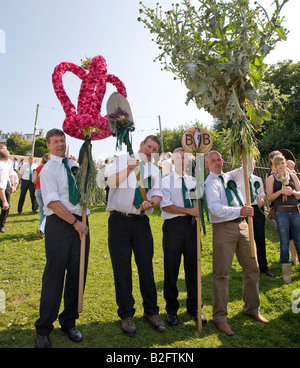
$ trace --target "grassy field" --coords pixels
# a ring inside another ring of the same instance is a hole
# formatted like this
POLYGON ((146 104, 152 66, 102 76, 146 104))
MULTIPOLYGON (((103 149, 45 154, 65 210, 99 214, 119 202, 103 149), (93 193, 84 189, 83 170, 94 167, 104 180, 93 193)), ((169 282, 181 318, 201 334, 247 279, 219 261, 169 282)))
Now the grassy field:
MULTIPOLYGON (((241 313, 242 307, 242 275, 241 268, 235 258, 232 269, 230 283, 230 300, 228 306, 228 321, 235 334, 231 337, 226 336, 217 330, 212 320, 212 232, 209 224, 207 236, 202 236, 202 267, 203 313, 208 321, 201 335, 197 330, 197 324, 185 313, 185 291, 184 272, 181 266, 178 284, 180 293, 179 298, 181 306, 178 314, 181 324, 175 328, 168 327, 166 333, 158 333, 144 320, 136 266, 133 260, 134 296, 136 303, 135 320, 138 334, 132 338, 125 336, 121 330, 115 300, 114 282, 107 241, 107 224, 108 216, 103 205, 90 207, 92 214, 90 218, 91 246, 88 275, 84 300, 84 307, 77 324, 84 336, 84 341, 79 344, 72 343, 60 329, 57 320, 54 329, 50 336, 52 346, 59 348, 96 348, 212 348, 218 347, 231 348, 295 348, 300 346, 300 334, 299 329, 300 313, 293 313, 291 306, 294 300, 292 294, 294 290, 300 289, 300 266, 293 266, 293 283, 288 285, 283 283, 281 273, 281 266, 279 262, 279 245, 277 231, 267 225, 267 256, 270 269, 277 277, 271 278, 264 275, 260 276, 261 313, 272 322, 268 326, 256 322, 241 313)), ((29 196, 27 196, 22 215, 18 215, 16 209, 19 192, 12 195, 11 211, 6 226, 7 234, 0 234, 0 292, 5 293, 5 312, 0 314, 0 348, 9 347, 32 348, 35 343, 35 334, 34 323, 38 316, 42 274, 45 263, 44 241, 38 238, 36 232, 39 222, 39 214, 31 214, 29 196)), ((158 302, 162 318, 166 320, 165 303, 163 297, 163 277, 162 220, 158 209, 151 217, 151 223, 155 246, 154 261, 154 271, 158 294, 158 302)))

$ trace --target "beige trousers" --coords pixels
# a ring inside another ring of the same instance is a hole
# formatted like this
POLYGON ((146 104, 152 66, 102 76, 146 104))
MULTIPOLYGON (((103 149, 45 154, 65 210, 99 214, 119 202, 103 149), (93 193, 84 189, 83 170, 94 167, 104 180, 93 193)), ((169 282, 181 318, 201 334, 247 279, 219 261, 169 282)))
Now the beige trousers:
POLYGON ((243 298, 244 304, 243 309, 243 313, 251 315, 257 315, 260 302, 258 281, 259 277, 259 270, 257 258, 252 259, 250 255, 250 249, 248 225, 245 220, 240 223, 234 222, 225 222, 213 224, 213 294, 214 298, 213 307, 213 320, 216 322, 222 322, 227 321, 227 307, 229 295, 229 279, 233 258, 235 253, 240 264, 243 270, 243 298))

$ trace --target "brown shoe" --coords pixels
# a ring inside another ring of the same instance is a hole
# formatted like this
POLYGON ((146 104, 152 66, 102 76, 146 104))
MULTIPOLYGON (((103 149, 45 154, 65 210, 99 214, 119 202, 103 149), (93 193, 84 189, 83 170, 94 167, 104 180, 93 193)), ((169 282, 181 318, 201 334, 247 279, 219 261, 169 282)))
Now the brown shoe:
POLYGON ((257 314, 259 315, 251 315, 252 318, 257 321, 261 323, 267 324, 271 322, 269 321, 265 318, 259 313, 257 314))
POLYGON ((166 326, 165 324, 158 314, 152 315, 144 314, 144 316, 151 324, 154 328, 160 332, 164 332, 166 330, 166 326))
POLYGON ((136 333, 136 327, 134 321, 132 317, 127 317, 129 318, 121 319, 121 327, 124 333, 128 336, 134 336, 136 333))
POLYGON ((226 321, 224 322, 217 322, 215 323, 217 327, 220 331, 224 333, 228 336, 232 336, 234 334, 233 332, 226 321))

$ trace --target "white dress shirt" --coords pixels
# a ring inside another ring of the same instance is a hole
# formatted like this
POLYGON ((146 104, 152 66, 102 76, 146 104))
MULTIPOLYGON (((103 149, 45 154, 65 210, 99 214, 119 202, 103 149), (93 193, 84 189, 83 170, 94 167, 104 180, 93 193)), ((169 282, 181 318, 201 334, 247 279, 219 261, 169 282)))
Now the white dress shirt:
MULTIPOLYGON (((30 164, 28 163, 26 164, 24 164, 19 171, 18 174, 22 176, 20 177, 24 180, 29 180, 30 174, 30 164)), ((37 165, 33 163, 31 166, 32 174, 33 176, 33 172, 37 167, 37 165)))
POLYGON ((6 190, 9 179, 9 165, 7 161, 5 162, 1 160, 0 161, 0 189, 6 190))
MULTIPOLYGON (((137 182, 135 171, 132 171, 127 178, 116 187, 110 187, 109 195, 106 210, 107 212, 116 211, 133 214, 140 214, 140 209, 136 209, 133 204, 137 182)), ((151 176, 153 183, 152 188, 147 193, 147 198, 150 200, 152 196, 158 196, 162 197, 161 182, 161 174, 158 168, 150 162, 146 162, 144 170, 144 179, 151 176)), ((114 161, 109 170, 108 178, 112 175, 121 171, 127 168, 127 162, 129 158, 129 153, 124 155, 121 155, 114 161)), ((147 216, 153 212, 153 208, 144 211, 147 216)), ((139 154, 135 154, 135 158, 141 160, 139 154)))
MULTIPOLYGON (((82 207, 78 202, 75 206, 69 202, 69 189, 68 184, 67 171, 61 157, 51 155, 51 159, 44 165, 43 169, 40 174, 40 183, 43 201, 44 203, 44 212, 46 216, 50 216, 54 213, 48 206, 49 203, 53 201, 59 201, 73 214, 81 216, 82 214, 82 207)), ((68 159, 68 164, 70 168, 78 165, 75 161, 68 159)))
MULTIPOLYGON (((160 205, 162 211, 161 213, 161 217, 166 220, 174 218, 178 216, 185 216, 185 214, 172 214, 167 212, 163 210, 163 206, 164 207, 172 205, 179 207, 184 207, 184 202, 182 190, 182 176, 178 175, 177 171, 173 171, 175 172, 163 178, 162 185, 162 192, 163 196, 160 205)), ((188 191, 196 187, 196 179, 193 177, 188 175, 184 175, 185 184, 188 191)))
MULTIPOLYGON (((240 217, 240 213, 241 207, 233 191, 231 191, 233 199, 234 199, 235 207, 228 206, 228 202, 223 184, 221 179, 218 174, 211 172, 207 178, 205 182, 205 192, 207 203, 208 209, 210 214, 210 218, 212 223, 217 223, 229 221, 233 220, 240 217)), ((226 183, 231 180, 235 181, 237 188, 238 194, 243 204, 246 204, 246 201, 239 187, 239 183, 241 183, 244 178, 244 174, 242 166, 241 168, 231 171, 223 173, 224 177, 226 183)), ((252 160, 249 160, 248 165, 248 169, 249 173, 253 172, 253 167, 252 160)))
MULTIPOLYGON (((255 199, 253 203, 252 201, 252 205, 257 205, 257 197, 266 197, 265 191, 264 190, 264 186, 263 182, 261 178, 255 175, 251 174, 250 177, 250 181, 253 193, 255 199), (256 190, 254 184, 255 182, 259 182, 260 185, 256 194, 256 190)), ((242 193, 244 198, 246 198, 245 193, 245 189, 244 178, 238 178, 239 182, 237 184, 242 193)))

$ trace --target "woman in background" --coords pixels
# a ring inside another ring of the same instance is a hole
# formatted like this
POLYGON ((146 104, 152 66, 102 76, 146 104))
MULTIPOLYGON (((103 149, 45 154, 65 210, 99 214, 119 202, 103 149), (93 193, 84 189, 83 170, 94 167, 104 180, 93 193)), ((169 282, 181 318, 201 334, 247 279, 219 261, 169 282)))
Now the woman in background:
POLYGON ((40 173, 43 167, 47 162, 50 158, 50 153, 47 153, 43 155, 41 165, 36 168, 33 174, 32 181, 36 186, 36 192, 35 190, 36 197, 41 215, 39 228, 37 229, 37 233, 40 239, 44 237, 44 232, 46 216, 44 215, 43 206, 44 206, 40 187, 40 181, 39 179, 40 173))
POLYGON ((286 167, 286 159, 281 155, 273 157, 273 163, 275 172, 267 178, 266 184, 267 198, 270 201, 274 202, 275 210, 275 219, 276 221, 280 239, 280 260, 282 264, 283 279, 286 283, 290 283, 291 281, 292 268, 289 255, 290 231, 292 236, 299 259, 300 257, 300 215, 298 207, 298 199, 300 196, 300 183, 298 177, 290 172, 286 167))

